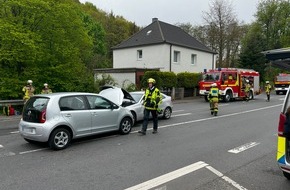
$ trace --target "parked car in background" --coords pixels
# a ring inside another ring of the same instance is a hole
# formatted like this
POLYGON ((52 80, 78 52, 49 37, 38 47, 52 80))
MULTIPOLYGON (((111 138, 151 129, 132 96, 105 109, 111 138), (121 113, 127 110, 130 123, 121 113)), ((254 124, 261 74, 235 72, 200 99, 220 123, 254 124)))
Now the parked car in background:
MULTIPOLYGON (((128 92, 125 90, 121 88, 112 86, 104 86, 99 94, 105 97, 114 99, 113 102, 129 109, 132 113, 135 122, 142 120, 144 116, 143 112, 144 110, 144 106, 142 105, 145 92, 143 91, 128 92), (112 97, 114 96, 115 98, 112 97)), ((172 113, 173 105, 171 97, 166 95, 163 93, 161 93, 162 97, 162 102, 160 106, 159 106, 162 110, 159 115, 159 117, 161 117, 165 119, 169 119, 170 118, 172 113)))
POLYGON ((97 94, 89 93, 72 93, 57 93, 36 95, 30 98, 23 108, 22 118, 19 124, 19 132, 24 139, 29 142, 47 142, 50 147, 57 150, 63 149, 67 147, 71 141, 73 139, 111 131, 118 131, 122 134, 126 134, 130 133, 133 123, 133 117, 130 111, 97 94))

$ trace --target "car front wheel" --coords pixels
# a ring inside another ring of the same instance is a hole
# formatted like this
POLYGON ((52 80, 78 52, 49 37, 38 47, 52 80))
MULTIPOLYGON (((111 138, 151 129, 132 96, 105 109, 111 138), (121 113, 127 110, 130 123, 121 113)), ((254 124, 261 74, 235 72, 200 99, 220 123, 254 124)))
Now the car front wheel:
POLYGON ((125 118, 123 118, 120 124, 120 126, 119 130, 121 134, 129 134, 132 128, 133 123, 131 119, 127 117, 125 118))
POLYGON ((71 135, 69 131, 67 129, 63 128, 59 128, 55 130, 51 133, 49 140, 49 145, 52 149, 57 150, 65 149, 69 144, 71 140, 71 135))
POLYGON ((169 119, 171 116, 171 110, 168 106, 167 109, 166 107, 163 113, 163 118, 165 119, 169 119))

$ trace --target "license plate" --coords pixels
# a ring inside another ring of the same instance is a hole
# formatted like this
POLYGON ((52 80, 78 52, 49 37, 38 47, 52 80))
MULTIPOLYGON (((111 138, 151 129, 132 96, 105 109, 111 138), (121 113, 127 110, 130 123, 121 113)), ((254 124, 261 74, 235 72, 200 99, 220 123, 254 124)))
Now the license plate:
POLYGON ((23 128, 23 131, 28 133, 32 133, 33 131, 33 129, 31 128, 23 128))

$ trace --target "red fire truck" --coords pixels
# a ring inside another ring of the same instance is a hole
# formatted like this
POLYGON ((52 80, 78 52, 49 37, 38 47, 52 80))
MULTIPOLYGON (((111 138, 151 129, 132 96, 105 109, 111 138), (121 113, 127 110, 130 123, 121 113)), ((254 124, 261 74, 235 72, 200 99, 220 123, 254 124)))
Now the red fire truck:
POLYGON ((281 92, 285 95, 289 87, 290 83, 290 74, 283 73, 279 73, 275 78, 274 83, 275 91, 277 95, 281 92))
POLYGON ((259 73, 251 69, 229 68, 220 68, 211 70, 203 72, 203 79, 199 82, 199 94, 203 96, 207 102, 208 101, 207 96, 209 92, 210 87, 212 83, 216 83, 220 90, 220 94, 222 98, 226 103, 234 99, 243 99, 246 95, 244 90, 245 88, 246 80, 248 80, 252 87, 250 90, 250 99, 253 99, 255 94, 256 95, 260 93, 259 78, 259 73))

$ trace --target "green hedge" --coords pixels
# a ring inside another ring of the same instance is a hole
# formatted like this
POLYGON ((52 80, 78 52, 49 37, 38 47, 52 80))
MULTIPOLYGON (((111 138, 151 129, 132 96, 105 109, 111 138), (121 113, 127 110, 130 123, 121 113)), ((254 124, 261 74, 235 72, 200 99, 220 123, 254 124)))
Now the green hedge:
POLYGON ((202 73, 194 73, 184 72, 176 74, 172 72, 151 71, 150 71, 146 71, 141 81, 142 87, 142 88, 146 88, 148 86, 147 81, 150 78, 154 78, 156 81, 156 86, 159 88, 169 88, 176 87, 193 88, 197 87, 202 75, 200 74, 202 73))

